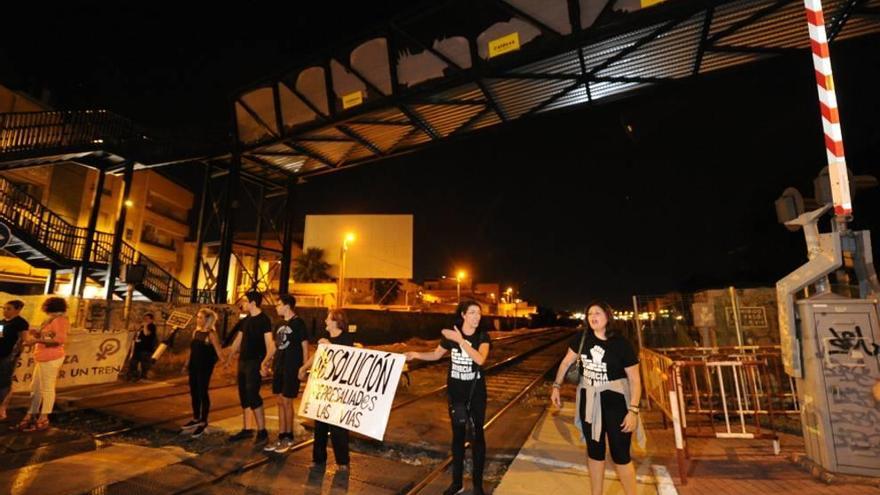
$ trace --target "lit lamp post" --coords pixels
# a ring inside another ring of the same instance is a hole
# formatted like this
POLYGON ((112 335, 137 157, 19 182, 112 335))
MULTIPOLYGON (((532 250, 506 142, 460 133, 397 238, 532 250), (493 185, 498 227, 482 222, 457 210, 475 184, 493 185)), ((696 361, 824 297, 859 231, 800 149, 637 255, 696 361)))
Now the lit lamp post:
MULTIPOLYGON (((508 305, 513 304, 513 289, 512 287, 508 287, 505 292, 507 296, 507 301, 508 305)), ((512 322, 513 328, 515 328, 515 305, 513 308, 513 316, 514 318, 512 322)))
POLYGON ((459 304, 461 301, 461 295, 460 286, 461 282, 466 276, 466 272, 460 269, 457 273, 456 277, 457 283, 457 297, 459 304))
POLYGON ((354 242, 356 238, 353 233, 348 233, 344 236, 341 249, 340 264, 339 287, 338 307, 340 308, 344 307, 345 299, 345 286, 344 282, 346 262, 346 254, 349 248, 349 244, 354 242))

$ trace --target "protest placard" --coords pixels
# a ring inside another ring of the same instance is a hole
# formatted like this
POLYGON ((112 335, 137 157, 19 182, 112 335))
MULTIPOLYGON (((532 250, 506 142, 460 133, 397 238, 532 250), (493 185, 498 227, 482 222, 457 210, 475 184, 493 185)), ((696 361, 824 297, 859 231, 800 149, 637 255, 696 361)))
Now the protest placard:
POLYGON ((367 349, 329 344, 320 344, 317 350, 303 398, 300 404, 299 415, 344 428, 379 440, 383 439, 397 386, 405 361, 405 355, 367 349))

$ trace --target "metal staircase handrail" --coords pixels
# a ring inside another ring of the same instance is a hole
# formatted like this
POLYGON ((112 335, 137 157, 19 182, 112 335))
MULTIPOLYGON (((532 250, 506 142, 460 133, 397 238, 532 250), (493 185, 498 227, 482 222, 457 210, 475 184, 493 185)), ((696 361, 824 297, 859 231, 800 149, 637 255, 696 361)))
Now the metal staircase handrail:
POLYGON ((85 230, 74 226, 47 208, 38 200, 16 186, 5 178, 0 177, 0 217, 12 225, 23 231, 34 240, 42 244, 65 260, 80 260, 85 239, 85 230))
MULTIPOLYGON (((64 260, 77 262, 81 259, 88 230, 71 224, 30 195, 0 175, 0 217, 45 246, 64 260)), ((158 264, 126 242, 122 241, 118 262, 126 264, 141 264, 147 267, 147 274, 142 285, 167 301, 189 300, 191 290, 158 264)), ((96 230, 90 259, 92 263, 109 264, 112 251, 113 235, 96 230)))
POLYGON ((182 135, 180 131, 173 133, 145 128, 124 117, 103 109, 90 110, 78 110, 0 113, 0 159, 5 155, 34 153, 43 154, 89 150, 102 150, 122 153, 128 158, 147 163, 156 163, 169 160, 221 155, 227 152, 226 143, 199 135, 182 135))
POLYGON ((118 145, 147 139, 145 132, 129 120, 106 110, 82 110, 78 111, 52 111, 0 113, 0 154, 10 152, 32 151, 46 149, 82 146, 95 146, 118 145))

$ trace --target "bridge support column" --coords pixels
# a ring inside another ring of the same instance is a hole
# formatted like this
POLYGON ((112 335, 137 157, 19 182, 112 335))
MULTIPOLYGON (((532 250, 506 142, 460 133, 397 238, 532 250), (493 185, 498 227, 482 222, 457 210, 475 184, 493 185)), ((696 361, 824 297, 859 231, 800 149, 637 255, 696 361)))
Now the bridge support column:
POLYGON ((50 268, 48 278, 47 276, 46 282, 44 288, 44 295, 48 295, 53 294, 56 282, 57 272, 55 268, 50 268))
POLYGON ((215 296, 215 303, 226 304, 229 296, 228 287, 235 230, 235 219, 238 209, 238 190, 240 186, 241 154, 239 148, 239 140, 236 116, 234 112, 232 116, 234 129, 232 155, 226 187, 225 202, 221 211, 220 246, 218 256, 218 269, 216 277, 215 296))
MULTIPOLYGON (((120 272, 119 265, 119 258, 124 237, 127 206, 130 196, 132 183, 134 162, 129 160, 125 165, 123 177, 123 189, 121 203, 119 206, 108 269, 107 277, 105 285, 105 297, 108 302, 112 301, 117 278, 120 272)), ((110 309, 108 305, 107 315, 109 320, 110 309)))
POLYGON ((105 170, 102 169, 98 171, 98 176, 92 201, 92 205, 83 246, 82 254, 79 268, 74 272, 73 281, 73 294, 80 297, 83 297, 87 279, 87 273, 93 249, 94 240, 106 176, 105 170))
POLYGON ((289 292, 289 282, 291 267, 291 255, 293 235, 293 222, 295 217, 296 195, 296 183, 295 179, 291 179, 288 183, 285 205, 285 215, 281 243, 282 254, 281 255, 281 264, 279 276, 279 294, 285 294, 289 292))
POLYGON ((210 190, 212 167, 211 162, 205 163, 205 173, 201 192, 200 205, 197 223, 196 240, 196 248, 191 283, 191 290, 190 303, 198 303, 200 293, 199 288, 200 274, 202 267, 204 240, 204 235, 203 231, 206 224, 205 216, 208 211, 208 202, 211 195, 210 190))

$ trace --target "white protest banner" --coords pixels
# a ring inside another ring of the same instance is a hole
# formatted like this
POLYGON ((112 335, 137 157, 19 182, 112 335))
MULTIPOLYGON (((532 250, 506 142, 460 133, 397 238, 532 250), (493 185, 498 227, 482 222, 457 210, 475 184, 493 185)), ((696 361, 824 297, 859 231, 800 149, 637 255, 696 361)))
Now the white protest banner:
MULTIPOLYGON (((126 332, 102 334, 87 333, 74 331, 69 334, 65 346, 65 360, 58 373, 57 385, 58 389, 76 385, 89 385, 116 381, 124 364, 132 335, 126 332)), ((13 379, 13 392, 24 392, 29 390, 35 363, 31 349, 27 352, 23 352, 17 361, 13 379)))
POLYGON ((330 344, 320 344, 317 350, 303 398, 300 404, 299 415, 344 428, 379 440, 383 439, 391 408, 405 360, 405 355, 330 344))

